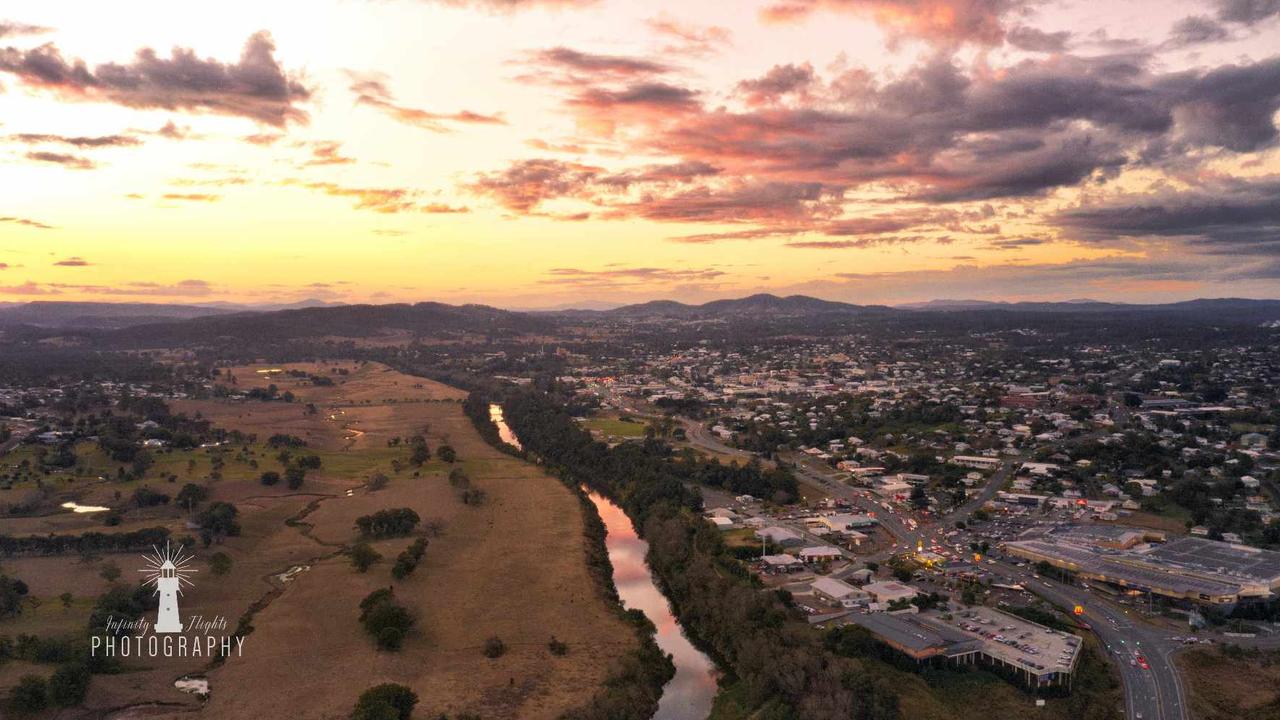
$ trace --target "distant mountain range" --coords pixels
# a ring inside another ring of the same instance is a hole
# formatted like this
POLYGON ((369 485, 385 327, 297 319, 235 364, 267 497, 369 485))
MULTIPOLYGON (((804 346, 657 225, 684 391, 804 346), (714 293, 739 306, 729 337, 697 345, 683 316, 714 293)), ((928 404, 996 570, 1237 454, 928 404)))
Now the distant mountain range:
POLYGON ((549 331, 564 321, 605 320, 634 321, 670 319, 744 321, 809 318, 818 323, 845 322, 845 318, 909 318, 949 314, 992 319, 1063 315, 1125 318, 1158 317, 1166 321, 1207 325, 1256 325, 1280 320, 1280 301, 1233 298, 1199 299, 1167 304, 1130 304, 1083 300, 1056 302, 999 302, 976 300, 938 300, 895 307, 845 303, 798 295, 784 297, 758 293, 747 297, 692 304, 662 300, 601 310, 575 309, 517 312, 480 305, 457 306, 431 302, 413 304, 349 305, 310 300, 286 305, 240 305, 229 303, 186 305, 136 303, 42 302, 0 305, 0 327, 28 327, 38 331, 116 331, 115 337, 139 342, 182 343, 217 337, 290 338, 317 337, 364 337, 401 331, 416 335, 470 333, 506 335, 549 331))
POLYGON ((572 314, 624 318, 662 317, 687 319, 744 316, 768 316, 773 317, 860 313, 891 310, 887 306, 861 305, 826 300, 800 295, 781 297, 770 294, 757 294, 741 298, 717 300, 701 304, 687 304, 675 301, 661 300, 623 306, 607 310, 570 310, 554 312, 549 314, 572 314))
POLYGON ((25 303, 0 303, 0 326, 28 326, 59 329, 113 329, 201 317, 241 313, 256 313, 315 307, 332 307, 340 304, 313 299, 293 303, 241 304, 222 302, 199 304, 133 303, 36 301, 25 303))
POLYGON ((207 315, 190 319, 131 326, 112 332, 100 338, 110 344, 137 347, 164 347, 198 345, 211 341, 241 340, 249 343, 321 338, 369 338, 394 334, 428 337, 467 335, 501 336, 545 332, 555 329, 555 324, 547 319, 480 305, 456 306, 431 302, 413 304, 345 305, 264 312, 207 315))

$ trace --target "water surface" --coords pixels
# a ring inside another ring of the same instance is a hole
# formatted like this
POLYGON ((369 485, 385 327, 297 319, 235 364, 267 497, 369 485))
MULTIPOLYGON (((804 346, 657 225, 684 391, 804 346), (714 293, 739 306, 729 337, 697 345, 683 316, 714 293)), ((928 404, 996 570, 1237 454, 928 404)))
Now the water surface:
MULTIPOLYGON (((665 686, 653 720, 707 720, 718 690, 717 681, 718 674, 713 662, 689 641, 675 616, 667 599, 660 590, 646 562, 648 544, 639 537, 633 525, 622 509, 600 494, 589 491, 588 495, 607 529, 606 546, 613 569, 613 579, 623 604, 627 609, 640 609, 657 627, 655 641, 662 650, 671 655, 677 672, 665 686)), ((490 420, 497 426, 501 440, 517 448, 523 447, 506 423, 500 406, 492 403, 489 407, 490 420)))

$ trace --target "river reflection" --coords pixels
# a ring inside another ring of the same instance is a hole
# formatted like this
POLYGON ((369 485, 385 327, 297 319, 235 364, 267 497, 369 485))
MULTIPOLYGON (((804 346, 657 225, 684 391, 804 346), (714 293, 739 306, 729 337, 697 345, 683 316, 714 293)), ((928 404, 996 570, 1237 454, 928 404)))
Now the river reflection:
POLYGON ((667 600, 658 588, 645 561, 648 546, 637 534, 630 520, 620 508, 599 494, 590 492, 589 496, 607 529, 606 547, 614 570, 614 581, 625 608, 641 610, 657 627, 655 639, 660 648, 671 655, 676 668, 676 674, 665 686, 654 720, 706 720, 717 692, 717 672, 713 662, 690 643, 676 619, 667 600))
POLYGON ((498 428, 500 439, 504 442, 518 449, 522 449, 522 445, 514 433, 505 422, 502 407, 497 404, 489 404, 489 413, 490 419, 498 428))
MULTIPOLYGON (((606 546, 613 569, 613 579, 622 602, 629 609, 640 609, 657 627, 655 641, 662 650, 671 655, 676 669, 674 677, 665 685, 654 720, 704 720, 708 717, 718 690, 717 671, 713 662, 688 641, 667 600, 657 586, 645 561, 648 545, 637 534, 630 520, 620 508, 598 493, 588 493, 607 530, 606 546)), ((489 409, 490 420, 497 426, 501 440, 519 449, 523 446, 507 425, 500 405, 490 404, 489 409)))

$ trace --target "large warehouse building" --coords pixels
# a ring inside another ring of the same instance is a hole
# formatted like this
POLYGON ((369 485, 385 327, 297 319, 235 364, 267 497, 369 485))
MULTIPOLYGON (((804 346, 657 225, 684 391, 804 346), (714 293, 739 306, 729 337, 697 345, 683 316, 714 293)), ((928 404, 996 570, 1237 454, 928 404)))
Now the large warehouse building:
POLYGON ((1192 537, 1179 538, 1163 543, 1152 543, 1153 535, 1141 529, 1112 526, 1069 526, 1004 544, 1007 553, 1036 562, 1044 561, 1089 580, 1107 583, 1126 590, 1135 590, 1202 605, 1231 605, 1243 600, 1262 600, 1272 598, 1280 588, 1280 552, 1192 537))

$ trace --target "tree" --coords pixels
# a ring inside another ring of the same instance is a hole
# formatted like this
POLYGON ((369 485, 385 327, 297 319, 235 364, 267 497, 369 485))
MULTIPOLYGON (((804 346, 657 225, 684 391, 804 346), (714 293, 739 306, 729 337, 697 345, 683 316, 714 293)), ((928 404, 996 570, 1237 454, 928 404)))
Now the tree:
POLYGON ((395 602, 393 591, 389 588, 383 588, 368 595, 360 604, 361 612, 360 620, 367 633, 373 637, 379 649, 393 651, 400 650, 404 638, 415 622, 407 609, 395 602))
POLYGON ((180 506, 184 508, 191 509, 207 500, 209 496, 209 491, 206 487, 192 483, 186 483, 177 494, 174 501, 180 506))
POLYGON ((45 709, 47 705, 47 682, 38 676, 28 675, 21 678, 19 682, 10 692, 9 700, 11 708, 20 714, 31 714, 39 712, 45 709))
POLYGON ((100 577, 110 583, 112 583, 119 579, 122 573, 120 568, 114 562, 106 562, 101 567, 99 571, 100 577))
POLYGON ((504 642, 498 636, 491 636, 484 642, 483 649, 484 656, 491 659, 495 659, 505 654, 507 648, 504 642))
POLYGON ((437 451, 437 456, 441 461, 452 464, 456 461, 457 457, 456 451, 449 445, 442 445, 437 451))
POLYGON ((281 479, 280 473, 275 471, 267 471, 262 473, 259 479, 262 485, 267 486, 273 486, 279 483, 281 479))
POLYGON ((229 573, 233 566, 233 560, 227 553, 219 551, 212 554, 209 559, 210 571, 217 576, 223 576, 229 573))
POLYGON ((361 694, 352 713, 352 720, 410 720, 414 708, 418 702, 418 696, 406 686, 392 683, 387 683, 373 687, 361 694))
POLYGON ((286 482, 289 489, 294 490, 300 488, 306 476, 306 469, 299 465, 292 465, 286 468, 285 473, 286 482))
POLYGON ((61 666, 53 673, 47 684, 48 699, 55 705, 63 707, 71 707, 79 705, 83 702, 90 682, 90 674, 87 668, 83 664, 74 663, 61 666))
POLYGON ((375 513, 357 518, 356 526, 365 538, 381 538, 408 535, 420 521, 420 516, 410 508, 384 509, 375 513))
POLYGON ((351 550, 351 560, 352 564, 358 571, 362 573, 366 572, 371 566, 382 558, 381 554, 376 551, 367 542, 360 542, 353 546, 351 550))
POLYGON ((237 519, 238 509, 232 504, 220 501, 213 503, 196 516, 196 520, 208 540, 219 540, 225 537, 238 536, 240 532, 240 526, 237 519))
POLYGON ((0 618, 13 616, 20 613, 22 603, 29 591, 27 584, 19 579, 0 574, 0 618))

